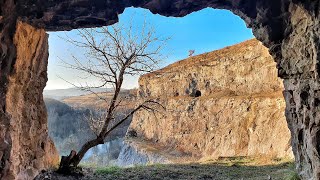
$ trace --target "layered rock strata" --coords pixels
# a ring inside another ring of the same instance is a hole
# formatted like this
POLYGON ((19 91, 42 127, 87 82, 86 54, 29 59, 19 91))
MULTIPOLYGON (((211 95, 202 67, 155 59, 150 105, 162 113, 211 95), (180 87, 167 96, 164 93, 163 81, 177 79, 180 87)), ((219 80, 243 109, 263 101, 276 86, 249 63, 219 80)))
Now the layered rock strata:
POLYGON ((237 156, 258 156, 263 155, 272 158, 292 157, 290 142, 290 133, 285 118, 285 102, 282 92, 284 88, 282 82, 277 76, 276 65, 265 47, 258 40, 250 40, 243 43, 216 51, 200 55, 183 60, 155 72, 142 76, 139 80, 139 95, 142 100, 149 99, 158 99, 160 103, 164 105, 166 109, 157 113, 142 110, 135 114, 129 129, 137 134, 138 138, 147 139, 162 145, 200 158, 213 159, 220 157, 237 156))

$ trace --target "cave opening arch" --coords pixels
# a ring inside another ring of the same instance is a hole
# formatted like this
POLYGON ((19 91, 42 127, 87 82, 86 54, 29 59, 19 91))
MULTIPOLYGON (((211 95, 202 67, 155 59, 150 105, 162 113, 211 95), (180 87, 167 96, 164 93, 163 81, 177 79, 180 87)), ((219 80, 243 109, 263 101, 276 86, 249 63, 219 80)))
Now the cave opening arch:
MULTIPOLYGON (((226 10, 216 10, 211 8, 207 8, 182 18, 170 18, 151 14, 149 10, 134 8, 127 8, 119 18, 119 23, 123 24, 128 22, 131 25, 130 17, 134 16, 134 21, 133 28, 140 25, 144 21, 152 22, 157 21, 157 29, 164 29, 158 33, 162 35, 166 32, 170 32, 170 34, 175 34, 170 38, 171 48, 175 48, 179 49, 172 53, 175 59, 171 58, 167 58, 169 62, 165 62, 165 64, 180 60, 188 57, 188 49, 195 49, 196 53, 192 55, 207 53, 213 50, 219 49, 245 41, 257 41, 255 40, 248 40, 253 38, 251 29, 247 28, 243 20, 226 10), (179 32, 180 30, 189 28, 195 26, 197 27, 187 32, 179 32), (211 25, 206 24, 210 19, 211 25), (177 33, 184 34, 179 36, 178 37, 177 33), (147 15, 153 17, 145 18, 147 15), (206 19, 201 19, 201 17, 206 17, 206 19), (229 19, 229 23, 225 22, 229 19), (183 43, 179 42, 183 39, 183 43), (233 25, 226 25, 231 23, 233 25), (201 37, 199 34, 201 31, 201 37), (127 21, 123 20, 130 19, 127 21)), ((65 40, 69 37, 80 41, 81 37, 78 37, 78 33, 76 29, 75 31, 61 32, 49 32, 49 51, 48 74, 48 80, 47 85, 50 89, 57 83, 57 79, 51 79, 54 73, 63 78, 61 81, 69 85, 64 79, 74 84, 78 83, 78 79, 72 78, 70 72, 73 69, 64 69, 60 63, 54 64, 52 62, 56 62, 60 59, 67 60, 72 58, 62 55, 69 54, 77 56, 74 52, 83 52, 84 49, 74 47, 65 40)), ((71 149, 67 151, 64 147, 61 142, 67 142, 67 137, 65 141, 59 140, 57 130, 53 134, 52 124, 57 124, 57 120, 53 121, 52 115, 54 114, 49 108, 48 112, 49 134, 57 146, 58 151, 63 155, 68 155, 71 149)), ((190 73, 190 77, 186 78, 190 83, 188 92, 172 93, 176 96, 188 94, 186 96, 195 97, 200 97, 202 94, 202 87, 197 89, 197 83, 193 79, 197 76, 197 72, 193 73, 190 73)), ((204 89, 206 86, 207 96, 209 90, 215 83, 206 82, 206 85, 201 85, 204 89)), ((131 83, 123 88, 132 88, 131 83)), ((74 150, 78 151, 79 147, 74 145, 74 150)), ((81 148, 83 140, 78 140, 81 148)), ((138 83, 137 79, 130 79, 130 82, 135 81, 138 83)), ((64 99, 63 101, 68 104, 68 99, 64 99)), ((260 48, 261 44, 262 43, 253 43, 259 45, 260 48)), ((273 77, 276 77, 275 73, 273 71, 273 77)), ((94 81, 94 79, 90 79, 90 83, 94 81)), ((56 89, 62 88, 59 85, 56 89)), ((88 77, 83 80, 88 81, 88 77)), ((48 103, 50 108, 50 101, 49 99, 48 103)), ((75 125, 70 124, 70 128, 75 125)), ((274 66, 273 60, 270 60, 274 66)), ((185 89, 181 87, 180 91, 185 89)), ((64 94, 60 94, 60 96, 64 96, 64 94)), ((69 148, 73 146, 68 146, 69 148)))
MULTIPOLYGON (((20 52, 14 41, 14 35, 17 29, 17 19, 21 20, 37 28, 43 28, 47 30, 69 30, 74 28, 100 26, 117 22, 117 16, 127 7, 132 6, 150 9, 153 13, 157 13, 167 16, 182 16, 207 7, 226 9, 230 10, 241 17, 253 30, 254 34, 270 51, 277 63, 278 74, 284 81, 285 89, 284 93, 287 105, 286 110, 287 121, 292 135, 292 144, 300 176, 305 179, 320 179, 319 136, 319 120, 318 103, 313 103, 319 99, 319 53, 319 38, 320 34, 319 27, 319 1, 295 1, 291 0, 271 1, 257 0, 247 1, 243 0, 235 1, 228 0, 222 1, 189 1, 185 2, 180 0, 171 1, 167 0, 137 1, 63 1, 30 1, 1 0, 0 7, 1 65, 1 98, 0 107, 2 135, 0 139, 5 146, 1 146, 2 158, 1 177, 13 177, 11 170, 15 165, 11 164, 11 143, 14 138, 12 127, 7 123, 15 118, 14 113, 9 110, 10 104, 15 103, 8 95, 10 87, 18 84, 12 80, 13 73, 17 72, 16 65, 20 52), (306 96, 299 96, 302 94, 309 94, 306 96), (70 14, 64 15, 65 11, 70 14)), ((25 38, 30 38, 29 34, 25 34, 25 38)), ((24 73, 28 70, 20 70, 24 73)))

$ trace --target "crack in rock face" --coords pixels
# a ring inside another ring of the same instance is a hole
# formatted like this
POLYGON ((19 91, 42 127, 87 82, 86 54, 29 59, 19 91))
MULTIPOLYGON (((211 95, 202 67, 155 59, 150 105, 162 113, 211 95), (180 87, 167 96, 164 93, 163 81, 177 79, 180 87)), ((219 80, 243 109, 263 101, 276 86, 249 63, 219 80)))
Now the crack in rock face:
MULTIPOLYGON (((12 149, 16 144, 22 144, 21 140, 14 138, 22 135, 17 132, 24 126, 19 126, 13 132, 11 125, 15 120, 15 113, 22 114, 22 108, 13 112, 8 105, 14 100, 8 97, 11 77, 15 76, 17 59, 20 55, 14 40, 14 36, 16 32, 18 19, 37 28, 43 28, 48 31, 61 31, 87 27, 96 27, 113 24, 118 21, 118 14, 122 13, 126 7, 140 7, 148 9, 152 12, 167 16, 175 16, 180 17, 201 9, 209 7, 229 10, 239 16, 246 22, 247 26, 252 28, 255 36, 267 47, 277 63, 278 74, 284 81, 286 104, 286 116, 292 137, 292 145, 300 176, 304 179, 320 179, 319 136, 320 132, 319 95, 320 52, 319 48, 320 26, 319 22, 320 6, 320 1, 314 0, 218 0, 134 0, 49 0, 0 0, 0 130, 0 172, 2 177, 16 178, 18 173, 24 171, 25 166, 19 166, 23 164, 31 164, 31 160, 24 157, 29 155, 21 154, 21 158, 14 163, 10 159, 16 155, 12 149)), ((22 124, 30 122, 43 125, 46 121, 26 116, 20 120, 22 124)), ((43 88, 39 86, 39 90, 25 89, 32 96, 40 97, 43 88)), ((38 66, 34 66, 34 69, 27 68, 22 71, 31 73, 35 70, 39 72, 43 70, 38 66)), ((44 55, 43 58, 34 59, 34 61, 48 61, 44 55)), ((34 113, 39 113, 43 108, 36 108, 34 113)), ((47 136, 44 129, 39 135, 47 136)), ((43 101, 37 101, 38 105, 43 106, 43 101)), ((23 85, 28 82, 16 80, 23 85)), ((30 38, 28 33, 25 38, 30 38)), ((46 73, 41 75, 46 78, 46 73)), ((34 148, 30 144, 29 148, 34 148)))

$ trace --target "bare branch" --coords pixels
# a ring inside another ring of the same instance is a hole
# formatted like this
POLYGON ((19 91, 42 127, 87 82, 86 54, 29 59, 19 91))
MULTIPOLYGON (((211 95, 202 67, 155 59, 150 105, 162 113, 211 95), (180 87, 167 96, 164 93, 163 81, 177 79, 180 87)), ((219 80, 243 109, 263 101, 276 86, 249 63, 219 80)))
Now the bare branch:
POLYGON ((123 118, 117 123, 107 131, 105 135, 108 135, 111 131, 115 129, 128 119, 128 118, 134 114, 134 113, 143 108, 144 109, 150 110, 153 111, 158 111, 154 108, 152 108, 147 105, 147 104, 152 103, 160 106, 165 109, 165 107, 158 102, 157 102, 153 100, 148 100, 146 101, 145 101, 141 104, 135 108, 123 118))
POLYGON ((103 27, 99 29, 84 29, 78 30, 78 35, 79 39, 74 39, 70 37, 66 36, 65 40, 78 48, 83 56, 72 55, 71 62, 66 60, 62 60, 64 67, 79 71, 87 77, 92 77, 100 81, 99 86, 93 86, 86 83, 83 85, 77 85, 69 81, 64 80, 79 89, 90 92, 94 94, 106 103, 104 113, 96 114, 90 113, 85 118, 89 121, 90 125, 97 137, 83 145, 74 162, 77 165, 88 150, 92 147, 103 143, 108 134, 120 125, 136 112, 141 109, 155 113, 160 111, 153 106, 160 106, 164 108, 161 104, 154 100, 148 100, 142 103, 132 110, 119 121, 115 122, 118 108, 124 105, 120 94, 125 75, 138 75, 154 71, 158 66, 159 62, 163 59, 161 53, 167 39, 162 39, 156 36, 155 29, 149 27, 146 20, 139 32, 134 28, 132 23, 127 26, 118 24, 108 27, 103 27), (96 93, 91 89, 94 87, 111 87, 114 89, 111 96, 108 97, 100 93, 96 93))

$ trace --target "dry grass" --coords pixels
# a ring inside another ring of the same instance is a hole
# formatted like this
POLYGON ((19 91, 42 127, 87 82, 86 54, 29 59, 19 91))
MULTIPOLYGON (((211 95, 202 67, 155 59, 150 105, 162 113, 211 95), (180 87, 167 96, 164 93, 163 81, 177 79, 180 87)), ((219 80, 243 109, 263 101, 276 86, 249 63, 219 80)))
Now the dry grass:
MULTIPOLYGON (((84 176, 63 176, 51 171, 40 174, 35 180, 49 179, 56 180, 74 180, 78 179, 89 180, 98 180, 102 179, 109 180, 180 180, 236 180, 266 180, 270 179, 275 180, 300 180, 295 170, 295 166, 292 161, 285 159, 275 159, 268 165, 260 165, 261 160, 248 157, 224 157, 214 161, 206 161, 201 163, 179 164, 171 164, 169 165, 157 164, 146 166, 138 166, 130 168, 121 168, 115 166, 95 169, 87 167, 83 169, 84 176)), ((265 163, 264 159, 262 163, 265 163)))
POLYGON ((247 47, 250 46, 255 46, 262 42, 259 42, 259 41, 255 39, 251 39, 235 45, 230 46, 217 50, 211 52, 205 53, 187 58, 188 59, 181 60, 172 64, 169 65, 164 68, 158 70, 151 73, 146 74, 141 77, 142 78, 154 76, 161 73, 179 70, 181 70, 181 66, 184 69, 188 67, 193 67, 196 65, 207 65, 207 60, 214 61, 219 61, 222 57, 225 58, 231 57, 235 54, 248 51, 247 47))
POLYGON ((244 157, 231 157, 229 158, 221 158, 216 161, 200 163, 173 165, 162 165, 158 164, 149 166, 141 166, 130 168, 123 168, 116 167, 100 169, 91 177, 89 179, 127 179, 157 179, 161 180, 172 179, 219 179, 223 180, 232 179, 238 179, 261 180, 267 179, 278 180, 297 180, 298 177, 294 170, 294 166, 293 162, 276 162, 271 165, 252 165, 256 163, 255 159, 244 157))

